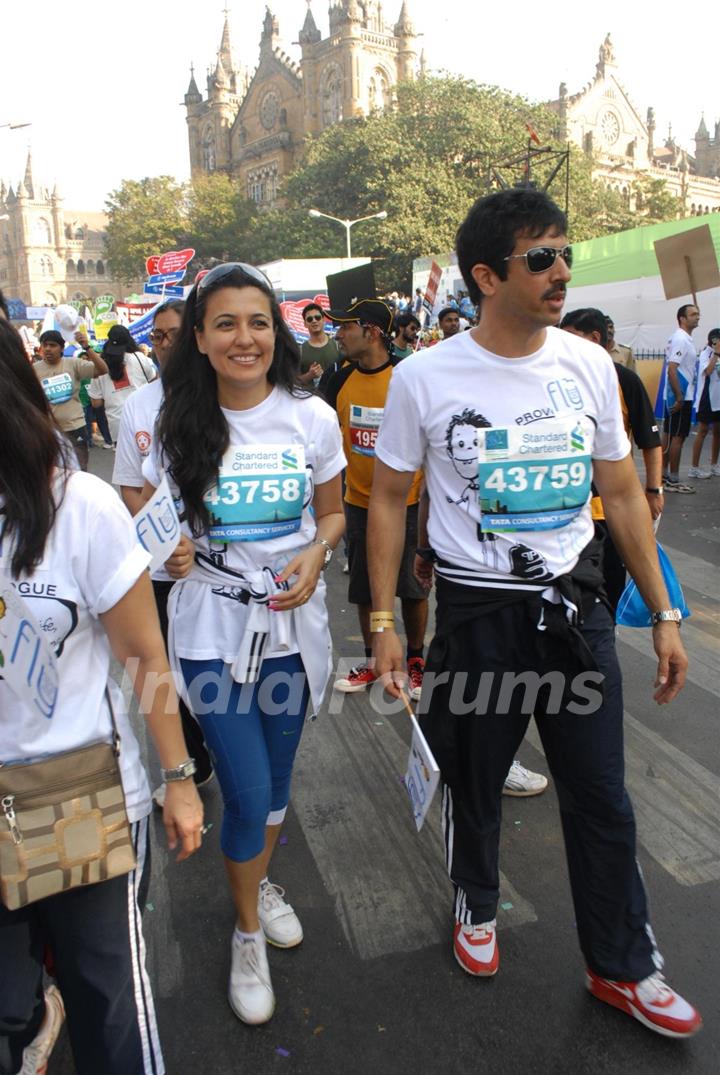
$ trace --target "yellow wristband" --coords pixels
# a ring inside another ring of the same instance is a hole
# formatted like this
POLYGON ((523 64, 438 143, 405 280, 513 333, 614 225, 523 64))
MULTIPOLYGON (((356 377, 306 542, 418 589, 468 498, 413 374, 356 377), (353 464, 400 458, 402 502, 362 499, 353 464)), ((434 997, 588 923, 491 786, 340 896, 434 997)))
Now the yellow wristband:
POLYGON ((394 628, 395 622, 393 612, 370 612, 370 631, 374 633, 380 629, 390 629, 394 628))

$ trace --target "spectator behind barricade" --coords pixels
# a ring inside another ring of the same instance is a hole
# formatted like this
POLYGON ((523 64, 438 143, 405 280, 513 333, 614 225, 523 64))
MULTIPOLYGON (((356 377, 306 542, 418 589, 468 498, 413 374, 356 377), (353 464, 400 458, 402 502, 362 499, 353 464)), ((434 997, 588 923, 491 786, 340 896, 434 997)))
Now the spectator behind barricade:
POLYGON ((126 400, 139 388, 155 379, 158 374, 151 360, 140 352, 128 329, 124 326, 115 325, 109 331, 108 340, 103 349, 103 357, 107 365, 108 372, 92 381, 89 388, 89 394, 94 408, 104 404, 112 442, 116 444, 121 416, 126 400))

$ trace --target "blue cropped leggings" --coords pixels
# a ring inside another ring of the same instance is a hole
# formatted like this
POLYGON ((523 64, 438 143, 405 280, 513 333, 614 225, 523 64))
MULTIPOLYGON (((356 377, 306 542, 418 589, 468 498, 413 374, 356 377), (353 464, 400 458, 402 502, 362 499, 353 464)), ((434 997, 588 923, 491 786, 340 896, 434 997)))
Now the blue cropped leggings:
POLYGON ((309 695, 304 667, 298 653, 286 657, 264 659, 257 683, 238 684, 232 679, 229 666, 221 660, 202 661, 181 659, 181 668, 189 697, 191 710, 200 722, 223 795, 224 805, 221 845, 225 857, 238 862, 250 861, 262 852, 264 846, 266 825, 282 823, 289 799, 292 770, 302 731, 309 695))

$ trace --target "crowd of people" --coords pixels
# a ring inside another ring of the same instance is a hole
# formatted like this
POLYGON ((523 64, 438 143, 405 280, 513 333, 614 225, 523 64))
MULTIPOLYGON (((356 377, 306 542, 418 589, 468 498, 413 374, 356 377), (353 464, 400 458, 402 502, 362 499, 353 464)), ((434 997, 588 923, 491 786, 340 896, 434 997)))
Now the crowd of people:
MULTIPOLYGON (((30 622, 44 621, 57 687, 48 720, 5 678, 0 685, 0 1075, 42 1073, 65 1014, 79 1075, 163 1073, 162 1053, 144 954, 141 919, 149 875, 148 821, 154 798, 179 861, 198 851, 205 829, 198 787, 215 777, 224 799, 220 847, 236 923, 229 941, 228 1001, 239 1021, 258 1025, 271 1019, 276 1004, 266 945, 292 949, 304 940, 301 920, 271 875, 305 717, 319 710, 334 670, 324 571, 346 535, 349 602, 357 606, 365 659, 332 683, 337 692, 364 692, 378 680, 397 698, 408 692, 441 771, 443 833, 452 892, 451 950, 463 971, 478 978, 496 975, 500 961, 496 930, 502 795, 536 795, 548 779, 523 767, 516 754, 534 714, 558 797, 579 938, 590 993, 666 1037, 685 1038, 700 1029, 701 1015, 664 981, 636 855, 635 816, 623 781, 622 680, 615 650, 614 610, 629 571, 652 615, 657 703, 671 703, 684 685, 687 660, 656 554, 653 524, 677 475, 691 388, 705 434, 713 424, 713 468, 717 467, 717 331, 700 360, 702 382, 694 385, 680 344, 669 352, 666 476, 661 438, 643 384, 609 333, 609 318, 594 308, 563 313, 572 259, 564 213, 540 191, 508 190, 478 200, 458 230, 457 255, 467 292, 439 311, 439 341, 421 349, 422 293, 394 304, 370 296, 329 312, 310 302, 303 312, 309 340, 299 349, 264 273, 246 263, 219 264, 198 279, 186 300, 158 306, 151 336, 159 374, 126 330, 114 329, 100 354, 80 337, 78 357, 65 358, 63 336, 45 332, 40 362, 29 364, 16 331, 0 317, 0 395, 6 420, 0 430, 0 583, 30 622), (115 744, 134 862, 124 873, 93 883, 78 844, 79 871, 61 870, 56 890, 34 887, 28 836, 32 807, 3 788, 17 770, 30 782, 45 759, 62 759, 97 743, 115 744), (132 520, 167 482, 181 528, 174 551, 152 577, 132 520), (151 794, 123 697, 110 676, 110 655, 132 667, 135 692, 161 762, 163 783, 151 794), (81 384, 88 379, 91 405, 103 404, 116 453, 112 488, 89 473, 81 384), (530 707, 503 687, 505 674, 552 672, 563 677, 559 699, 540 691, 530 707), (425 652, 429 588, 438 598, 434 639, 425 652), (643 453, 644 487, 633 464, 630 435, 643 453), (395 599, 400 600, 404 642, 396 628, 395 599), (22 893, 10 906, 11 882, 22 893)), ((684 306, 679 327, 689 339, 696 307, 684 306)), ((9 630, 11 604, 0 603, 9 630)))

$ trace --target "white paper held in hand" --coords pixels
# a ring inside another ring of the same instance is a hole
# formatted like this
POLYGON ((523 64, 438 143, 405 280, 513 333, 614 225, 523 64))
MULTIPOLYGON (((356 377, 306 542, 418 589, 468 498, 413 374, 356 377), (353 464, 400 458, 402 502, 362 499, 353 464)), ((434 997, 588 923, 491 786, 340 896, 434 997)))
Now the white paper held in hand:
POLYGON ((404 783, 411 802, 416 827, 419 832, 422 827, 439 783, 440 771, 416 718, 408 706, 408 710, 413 726, 413 731, 407 769, 404 779, 404 783))
POLYGON ((181 538, 181 528, 177 510, 167 481, 167 477, 164 473, 161 481, 150 499, 133 518, 138 538, 143 547, 151 554, 152 558, 149 568, 151 573, 159 569, 175 550, 181 538))

